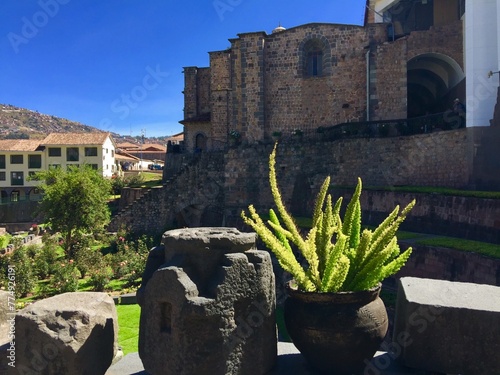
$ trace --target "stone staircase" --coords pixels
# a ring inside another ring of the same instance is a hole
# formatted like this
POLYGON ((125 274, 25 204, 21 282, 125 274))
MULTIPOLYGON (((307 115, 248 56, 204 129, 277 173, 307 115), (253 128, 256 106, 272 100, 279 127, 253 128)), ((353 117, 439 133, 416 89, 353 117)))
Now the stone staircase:
MULTIPOLYGON (((183 208, 195 204, 203 205, 210 204, 200 192, 204 189, 200 184, 208 179, 206 165, 214 159, 219 162, 224 159, 222 153, 198 154, 186 162, 174 173, 163 182, 162 186, 146 189, 142 195, 119 211, 112 219, 108 227, 108 231, 117 231, 121 226, 136 233, 160 233, 167 228, 172 227, 176 216, 183 208)), ((214 168, 208 168, 212 173, 214 168)), ((220 168, 222 175, 224 168, 220 168)))

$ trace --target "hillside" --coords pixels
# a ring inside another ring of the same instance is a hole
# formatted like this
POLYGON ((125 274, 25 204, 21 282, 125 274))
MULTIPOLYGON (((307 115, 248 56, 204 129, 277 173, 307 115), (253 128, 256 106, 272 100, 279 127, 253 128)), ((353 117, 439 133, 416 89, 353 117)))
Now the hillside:
POLYGON ((90 132, 101 131, 99 129, 76 122, 65 119, 39 113, 38 112, 16 107, 11 105, 0 104, 0 139, 39 139, 43 138, 48 134, 52 132, 90 132))
MULTIPOLYGON (((13 106, 8 104, 0 104, 0 139, 44 139, 49 133, 56 132, 99 132, 104 131, 97 128, 54 116, 42 114, 38 112, 13 106)), ((116 133, 111 133, 117 143, 126 142, 131 142, 139 144, 142 140, 140 136, 133 137, 120 135, 116 133)), ((159 137, 147 137, 143 140, 146 143, 166 144, 170 136, 161 136, 159 137)))

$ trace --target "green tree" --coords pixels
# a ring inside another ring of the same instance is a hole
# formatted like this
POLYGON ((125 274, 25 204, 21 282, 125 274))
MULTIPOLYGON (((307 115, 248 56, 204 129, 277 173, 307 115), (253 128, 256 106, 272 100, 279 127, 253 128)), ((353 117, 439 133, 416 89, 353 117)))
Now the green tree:
POLYGON ((40 186, 43 192, 43 197, 39 207, 39 212, 43 215, 46 222, 50 223, 52 229, 61 233, 64 239, 64 248, 68 258, 73 257, 73 247, 77 238, 77 234, 94 234, 104 229, 110 220, 110 212, 107 202, 111 187, 109 180, 105 179, 99 172, 86 165, 78 167, 69 167, 67 172, 60 168, 55 168, 37 173, 34 178, 43 182, 40 186))

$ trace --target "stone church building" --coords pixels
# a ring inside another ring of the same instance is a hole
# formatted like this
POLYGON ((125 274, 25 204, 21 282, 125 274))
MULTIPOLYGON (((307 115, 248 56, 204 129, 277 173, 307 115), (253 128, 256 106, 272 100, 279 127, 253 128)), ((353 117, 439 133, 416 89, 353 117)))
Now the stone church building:
POLYGON ((489 126, 497 99, 498 77, 488 78, 488 71, 499 71, 497 31, 498 25, 487 31, 477 17, 479 12, 497 22, 500 7, 499 0, 464 1, 458 0, 367 0, 364 26, 320 23, 305 24, 286 29, 280 25, 269 34, 263 31, 242 33, 229 40, 231 45, 227 50, 210 52, 210 67, 185 67, 185 104, 183 121, 186 149, 192 151, 224 149, 235 135, 239 142, 250 144, 273 139, 273 135, 314 132, 321 127, 329 127, 343 123, 410 118, 444 112, 452 108, 454 99, 458 98, 472 109, 478 109, 467 113, 467 126, 489 126), (475 91, 478 85, 483 85, 488 97, 478 100, 475 91), (481 57, 485 42, 491 44, 487 57, 481 57))

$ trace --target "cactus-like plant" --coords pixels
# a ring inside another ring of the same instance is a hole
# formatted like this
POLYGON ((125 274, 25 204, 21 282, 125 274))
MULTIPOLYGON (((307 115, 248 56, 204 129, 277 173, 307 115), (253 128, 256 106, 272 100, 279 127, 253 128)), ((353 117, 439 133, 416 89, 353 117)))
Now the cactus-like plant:
POLYGON ((241 215, 245 223, 252 227, 267 246, 276 256, 282 268, 293 276, 302 291, 321 292, 357 291, 370 289, 387 277, 394 274, 405 264, 411 253, 411 247, 402 253, 397 243, 396 232, 399 226, 415 204, 415 200, 411 201, 400 213, 398 205, 374 231, 367 229, 361 230, 361 213, 360 198, 362 183, 360 177, 354 193, 347 206, 343 221, 340 216, 342 196, 333 205, 331 196, 328 192, 330 177, 326 178, 317 196, 312 221, 312 227, 304 238, 284 205, 278 187, 275 167, 276 143, 269 159, 269 181, 277 212, 270 208, 267 224, 262 220, 253 205, 249 205, 249 217, 243 210, 241 215), (297 247, 307 263, 305 267, 300 264, 293 251, 290 242, 297 247))

